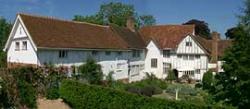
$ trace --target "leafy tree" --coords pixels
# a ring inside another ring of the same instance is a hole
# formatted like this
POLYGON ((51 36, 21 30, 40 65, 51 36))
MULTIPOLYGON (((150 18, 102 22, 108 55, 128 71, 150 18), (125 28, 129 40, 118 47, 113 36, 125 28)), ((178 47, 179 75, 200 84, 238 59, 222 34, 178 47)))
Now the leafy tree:
POLYGON ((168 76, 167 76, 166 80, 168 80, 172 82, 174 80, 176 80, 176 78, 175 74, 173 70, 169 70, 168 72, 168 76))
POLYGON ((208 71, 203 75, 202 84, 203 89, 207 90, 211 89, 214 84, 214 77, 211 71, 210 70, 208 71))
POLYGON ((211 39, 210 32, 210 30, 208 26, 208 25, 209 24, 204 21, 199 20, 195 19, 191 19, 193 20, 190 20, 182 25, 188 25, 192 24, 195 25, 195 32, 196 34, 201 36, 202 37, 206 38, 211 39))
POLYGON ((244 30, 246 34, 242 33, 239 34, 245 34, 243 35, 238 35, 234 37, 234 41, 232 46, 226 53, 223 59, 225 62, 223 66, 223 68, 225 72, 218 75, 217 76, 218 82, 216 83, 215 92, 215 96, 216 100, 223 100, 226 102, 243 109, 248 108, 250 107, 250 77, 250 42, 250 36, 249 32, 250 28, 250 0, 246 0, 245 3, 244 13, 240 18, 241 22, 239 23, 243 26, 243 30, 244 30))
POLYGON ((135 26, 138 28, 142 26, 154 25, 156 21, 152 15, 144 15, 140 16, 136 13, 133 5, 125 4, 123 4, 119 2, 111 2, 109 3, 105 3, 101 5, 99 10, 96 14, 88 16, 75 15, 73 19, 75 21, 81 21, 86 22, 103 25, 107 25, 111 23, 124 27, 126 26, 127 19, 130 17, 134 17, 135 22, 135 26))
POLYGON ((152 15, 143 15, 138 17, 140 17, 140 23, 141 21, 140 25, 143 26, 149 26, 157 24, 156 23, 156 21, 152 15))
POLYGON ((0 17, 0 50, 1 48, 0 55, 0 67, 5 67, 6 65, 6 58, 7 60, 6 55, 6 53, 1 50, 3 49, 7 39, 8 39, 8 36, 11 30, 11 24, 6 21, 5 19, 0 17))
POLYGON ((79 15, 75 15, 73 19, 75 21, 81 21, 91 23, 102 25, 104 24, 102 17, 98 15, 84 16, 79 15))
POLYGON ((82 74, 81 76, 85 79, 91 84, 100 84, 102 79, 103 79, 103 74, 101 69, 101 65, 97 64, 96 61, 90 58, 88 59, 87 59, 86 63, 80 66, 79 69, 81 74, 82 74))
POLYGON ((241 36, 240 37, 246 34, 246 32, 244 30, 243 26, 239 25, 236 27, 235 27, 228 29, 226 33, 225 34, 228 39, 233 39, 237 36, 241 36))

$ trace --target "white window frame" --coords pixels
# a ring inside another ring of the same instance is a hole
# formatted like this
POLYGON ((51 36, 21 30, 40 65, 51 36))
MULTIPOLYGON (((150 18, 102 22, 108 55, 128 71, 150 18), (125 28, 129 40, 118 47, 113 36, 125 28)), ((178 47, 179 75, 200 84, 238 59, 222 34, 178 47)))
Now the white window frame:
POLYGON ((186 44, 186 46, 191 47, 192 46, 192 42, 191 41, 187 41, 186 44))
POLYGON ((15 51, 20 51, 20 42, 16 41, 18 42, 15 42, 15 51))
POLYGON ((22 41, 22 50, 27 50, 27 41, 22 41))
POLYGON ((157 68, 158 66, 158 62, 157 58, 151 58, 151 68, 157 68))

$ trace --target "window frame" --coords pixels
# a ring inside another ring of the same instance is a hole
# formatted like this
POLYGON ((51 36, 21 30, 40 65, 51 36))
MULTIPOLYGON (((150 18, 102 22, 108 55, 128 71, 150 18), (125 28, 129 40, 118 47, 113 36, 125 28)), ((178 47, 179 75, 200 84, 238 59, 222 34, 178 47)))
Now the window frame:
POLYGON ((151 58, 151 68, 157 68, 158 66, 158 62, 157 58, 151 58))
POLYGON ((105 51, 105 55, 109 55, 107 56, 111 55, 111 51, 105 51))
POLYGON ((186 44, 186 46, 191 47, 192 46, 192 42, 191 41, 187 41, 186 44))
POLYGON ((22 41, 22 50, 27 50, 27 41, 22 41))
POLYGON ((141 51, 139 50, 132 50, 132 56, 135 58, 140 57, 141 53, 141 51))
POLYGON ((98 51, 94 50, 90 52, 92 53, 91 54, 95 56, 98 55, 98 51))
POLYGON ((15 44, 15 51, 20 51, 20 42, 16 41, 15 44))
POLYGON ((171 51, 169 50, 163 50, 163 57, 170 58, 171 51))
POLYGON ((59 50, 59 54, 58 57, 61 58, 67 58, 68 56, 68 51, 64 50, 59 50))

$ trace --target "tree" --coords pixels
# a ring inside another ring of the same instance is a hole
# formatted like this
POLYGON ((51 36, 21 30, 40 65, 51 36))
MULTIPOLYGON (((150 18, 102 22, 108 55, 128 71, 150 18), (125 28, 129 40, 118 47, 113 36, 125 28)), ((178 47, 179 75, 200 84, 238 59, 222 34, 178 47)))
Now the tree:
POLYGON ((191 24, 195 25, 195 33, 200 36, 208 39, 211 39, 210 32, 210 30, 208 26, 208 25, 209 24, 204 21, 199 20, 195 19, 191 19, 193 20, 190 20, 182 25, 191 25, 191 24))
POLYGON ((5 67, 6 65, 6 53, 1 50, 3 49, 6 42, 8 38, 8 36, 11 30, 11 24, 6 21, 5 19, 0 17, 0 50, 1 48, 0 55, 0 67, 5 67))
POLYGON ((206 72, 203 76, 202 81, 202 85, 203 89, 208 90, 210 90, 214 84, 214 77, 211 71, 210 70, 206 72))
POLYGON ((90 58, 88 59, 87 59, 86 63, 80 66, 79 69, 82 77, 87 80, 90 84, 100 84, 102 79, 103 79, 103 74, 101 69, 101 65, 97 64, 96 61, 90 58))
POLYGON ((141 16, 140 17, 140 23, 141 21, 140 25, 143 26, 149 26, 157 24, 156 23, 156 21, 152 15, 143 15, 141 16))
POLYGON ((225 34, 228 39, 234 39, 236 35, 237 36, 240 36, 241 38, 241 36, 246 34, 244 30, 243 26, 239 25, 236 27, 235 27, 228 29, 226 33, 225 34))
POLYGON ((111 23, 124 27, 126 26, 127 19, 130 17, 134 17, 135 21, 135 26, 138 28, 142 26, 154 25, 156 21, 152 15, 144 15, 140 16, 136 13, 133 5, 125 4, 123 4, 119 2, 111 2, 109 3, 105 3, 101 5, 99 10, 96 14, 88 16, 75 15, 73 19, 75 21, 81 21, 86 22, 103 25, 108 25, 111 23))
POLYGON ((217 101, 222 100, 233 105, 243 109, 245 108, 249 108, 250 106, 250 75, 250 42, 250 33, 248 32, 250 29, 250 0, 246 0, 245 3, 244 13, 243 14, 240 18, 240 25, 242 25, 243 29, 244 30, 246 34, 242 33, 239 34, 245 34, 243 35, 237 35, 234 37, 234 41, 232 46, 226 53, 223 59, 225 62, 223 66, 223 68, 225 72, 221 73, 216 76, 217 80, 214 94, 217 101))

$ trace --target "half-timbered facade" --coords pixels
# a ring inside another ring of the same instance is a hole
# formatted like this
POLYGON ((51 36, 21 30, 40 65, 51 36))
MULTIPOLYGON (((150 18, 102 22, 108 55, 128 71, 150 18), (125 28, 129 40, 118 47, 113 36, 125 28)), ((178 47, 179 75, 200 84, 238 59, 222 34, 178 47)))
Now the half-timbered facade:
POLYGON ((121 27, 112 24, 108 26, 104 26, 82 22, 68 21, 46 17, 23 14, 18 14, 4 49, 7 53, 7 57, 8 67, 12 67, 18 65, 23 65, 42 66, 46 64, 53 64, 57 66, 62 66, 67 67, 70 73, 72 70, 72 66, 78 66, 85 63, 88 58, 94 58, 102 67, 103 72, 106 76, 109 72, 114 72, 113 77, 118 80, 123 79, 129 80, 130 82, 140 80, 144 78, 146 73, 151 73, 162 79, 166 78, 169 70, 173 70, 177 72, 178 77, 186 75, 196 80, 201 80, 203 75, 207 70, 212 68, 218 71, 222 71, 220 66, 222 62, 217 59, 223 54, 223 50, 229 46, 231 41, 222 40, 218 39, 218 34, 215 34, 217 37, 212 40, 205 39, 195 35, 194 26, 192 25, 164 25, 143 27, 139 31, 135 31, 132 20, 128 20, 128 27, 121 27))

